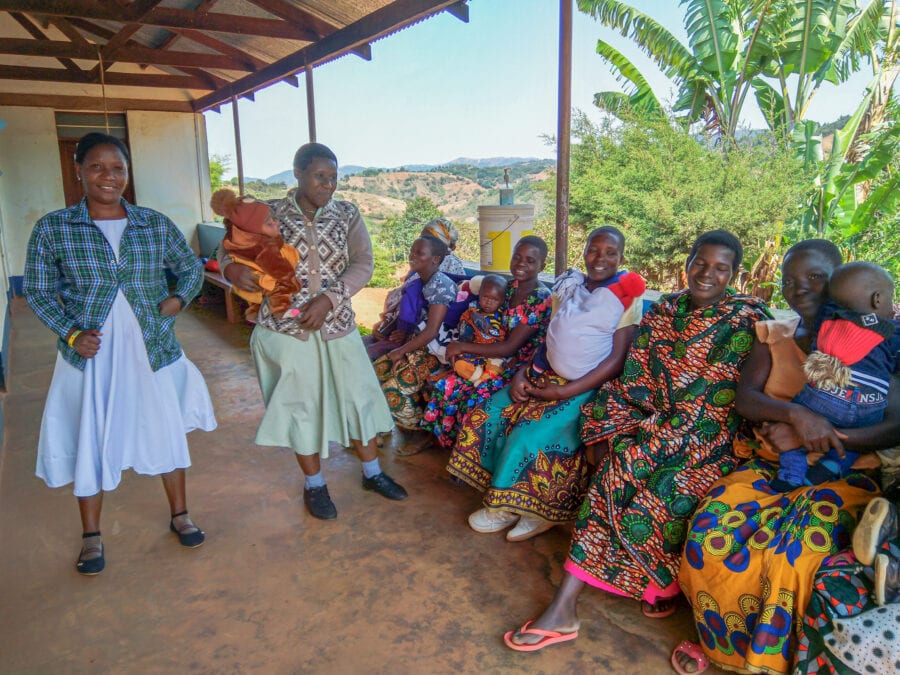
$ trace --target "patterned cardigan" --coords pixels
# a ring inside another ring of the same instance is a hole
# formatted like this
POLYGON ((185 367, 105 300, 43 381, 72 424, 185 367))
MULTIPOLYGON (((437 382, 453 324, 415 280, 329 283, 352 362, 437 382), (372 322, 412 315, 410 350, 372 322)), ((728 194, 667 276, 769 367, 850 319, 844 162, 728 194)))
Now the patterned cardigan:
MULTIPOLYGON (((374 270, 372 246, 364 221, 357 207, 349 202, 331 200, 318 211, 313 221, 307 220, 295 203, 294 196, 297 190, 291 190, 285 198, 268 202, 281 226, 281 233, 286 243, 297 249, 299 256, 296 273, 302 289, 292 297, 292 307, 299 308, 320 294, 326 295, 331 302, 332 308, 319 332, 324 341, 342 337, 356 330, 355 318, 350 299, 369 282, 374 270)), ((269 329, 307 341, 311 332, 301 329, 294 318, 283 319, 273 315, 264 300, 257 319, 259 324, 269 329)), ((219 260, 223 269, 232 261, 220 247, 219 260)))

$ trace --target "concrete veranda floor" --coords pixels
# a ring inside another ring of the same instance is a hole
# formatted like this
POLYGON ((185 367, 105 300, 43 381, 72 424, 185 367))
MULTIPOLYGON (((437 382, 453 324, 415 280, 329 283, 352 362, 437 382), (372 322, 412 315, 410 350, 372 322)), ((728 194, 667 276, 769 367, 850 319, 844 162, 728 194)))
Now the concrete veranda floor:
POLYGON ((96 578, 79 577, 73 565, 80 543, 80 523, 70 487, 51 491, 33 474, 40 419, 54 359, 54 339, 19 298, 13 302, 9 391, 4 400, 5 433, 0 464, 0 599, 0 669, 3 673, 114 672, 509 673, 670 673, 669 654, 678 641, 695 637, 686 605, 665 621, 644 618, 637 603, 587 589, 580 600, 581 637, 534 654, 513 653, 502 644, 502 633, 534 615, 549 601, 560 578, 569 532, 560 527, 525 543, 510 544, 500 535, 479 535, 468 528, 465 517, 479 506, 479 494, 447 480, 444 453, 433 449, 409 458, 395 457, 392 450, 409 439, 395 431, 382 450, 382 466, 411 492, 407 502, 390 502, 362 490, 356 457, 336 446, 324 469, 340 517, 326 523, 309 517, 302 506, 300 473, 290 451, 253 446, 252 439, 263 410, 248 349, 249 327, 226 324, 220 308, 192 306, 178 321, 178 333, 187 354, 205 374, 220 425, 213 433, 192 432, 190 440, 194 465, 188 474, 189 509, 207 533, 207 544, 196 550, 183 549, 168 529, 168 511, 160 480, 126 473, 118 490, 106 495, 102 523, 108 568, 96 578))

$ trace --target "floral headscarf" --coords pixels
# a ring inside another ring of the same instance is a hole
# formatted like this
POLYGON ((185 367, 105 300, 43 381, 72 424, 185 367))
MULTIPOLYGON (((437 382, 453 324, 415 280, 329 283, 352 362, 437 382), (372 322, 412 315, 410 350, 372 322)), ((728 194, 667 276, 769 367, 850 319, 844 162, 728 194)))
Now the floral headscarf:
POLYGON ((421 234, 434 236, 450 247, 458 241, 459 233, 453 224, 447 218, 435 218, 428 222, 423 228, 421 234))

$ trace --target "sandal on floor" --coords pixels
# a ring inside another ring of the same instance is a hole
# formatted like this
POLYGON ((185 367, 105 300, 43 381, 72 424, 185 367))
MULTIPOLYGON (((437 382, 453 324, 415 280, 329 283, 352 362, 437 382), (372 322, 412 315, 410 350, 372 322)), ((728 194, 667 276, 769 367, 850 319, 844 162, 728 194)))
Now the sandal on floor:
POLYGON ((504 641, 507 647, 513 650, 525 652, 538 651, 550 645, 576 639, 579 634, 578 630, 567 633, 530 628, 532 621, 528 621, 517 631, 509 631, 504 634, 504 641), (512 641, 512 637, 516 634, 526 634, 537 635, 542 638, 536 643, 532 644, 519 644, 512 641))
POLYGON ((671 656, 671 663, 674 670, 681 675, 698 675, 706 670, 709 666, 709 662, 702 649, 698 644, 688 641, 682 641, 674 650, 671 656), (696 663, 696 670, 690 671, 685 669, 678 659, 678 654, 684 654, 696 663))
MULTIPOLYGON (((104 547, 102 542, 97 546, 83 546, 76 562, 76 568, 79 573, 85 576, 90 576, 99 574, 105 567, 104 547), (84 555, 92 555, 95 557, 85 558, 84 555)), ((100 538, 100 531, 82 534, 82 538, 85 539, 96 537, 100 538)))
POLYGON ((649 618, 660 619, 671 616, 676 610, 676 598, 666 598, 664 599, 659 599, 654 605, 646 601, 641 601, 641 608, 643 615, 649 618))
POLYGON ((182 546, 190 548, 195 548, 201 546, 205 540, 205 533, 192 523, 189 518, 177 529, 174 523, 175 518, 188 515, 188 511, 184 511, 177 514, 173 514, 170 521, 170 530, 177 535, 182 546))

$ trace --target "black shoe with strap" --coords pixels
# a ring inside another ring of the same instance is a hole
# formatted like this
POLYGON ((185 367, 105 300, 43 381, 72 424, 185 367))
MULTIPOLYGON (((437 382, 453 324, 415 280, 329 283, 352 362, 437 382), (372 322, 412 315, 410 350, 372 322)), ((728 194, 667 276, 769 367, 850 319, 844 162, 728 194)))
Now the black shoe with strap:
POLYGON ((370 478, 363 476, 362 487, 367 490, 373 491, 388 499, 395 500, 405 500, 408 496, 406 490, 385 473, 382 472, 370 478))
POLYGON ((192 523, 189 517, 185 518, 180 525, 176 527, 175 523, 175 519, 183 516, 188 516, 188 511, 184 511, 172 515, 170 522, 170 530, 176 534, 182 546, 190 548, 195 548, 201 546, 205 540, 205 534, 202 530, 192 523))
POLYGON ((83 533, 82 536, 84 543, 76 563, 76 568, 79 573, 86 576, 97 575, 105 568, 105 554, 103 544, 99 540, 101 535, 100 531, 83 533), (96 542, 88 542, 87 539, 97 538, 96 542))
POLYGON ((325 520, 337 518, 337 510, 328 492, 327 485, 318 487, 304 488, 303 495, 304 503, 311 516, 316 518, 325 520))

